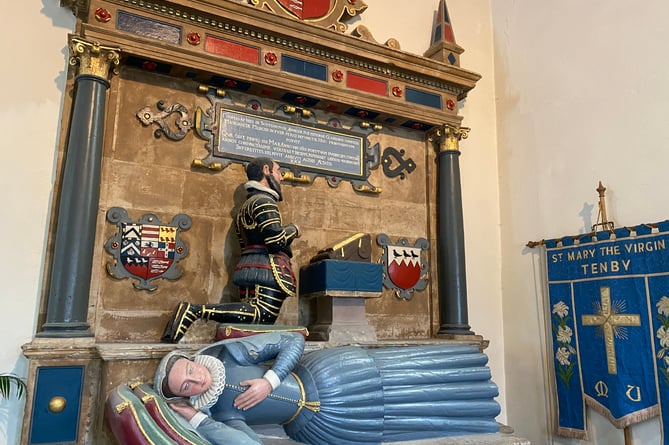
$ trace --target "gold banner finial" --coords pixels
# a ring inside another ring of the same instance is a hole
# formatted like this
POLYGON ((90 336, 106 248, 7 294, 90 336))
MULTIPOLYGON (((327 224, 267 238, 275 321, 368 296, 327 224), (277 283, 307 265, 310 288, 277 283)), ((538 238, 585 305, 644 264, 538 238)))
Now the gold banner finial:
POLYGON ((79 75, 86 74, 97 76, 109 81, 109 75, 110 71, 117 75, 117 70, 120 60, 120 48, 116 48, 103 46, 96 42, 91 42, 75 37, 70 37, 70 65, 79 65, 79 75))
POLYGON ((612 231, 615 227, 613 221, 608 221, 606 212, 605 195, 606 188, 603 186, 601 181, 599 181, 598 186, 596 190, 598 192, 599 200, 599 208, 597 222, 591 227, 592 231, 596 231, 596 227, 600 227, 604 230, 612 231))
POLYGON ((467 138, 471 130, 470 128, 464 127, 457 127, 447 124, 433 130, 428 135, 428 140, 436 144, 439 152, 446 151, 459 151, 459 140, 467 138))

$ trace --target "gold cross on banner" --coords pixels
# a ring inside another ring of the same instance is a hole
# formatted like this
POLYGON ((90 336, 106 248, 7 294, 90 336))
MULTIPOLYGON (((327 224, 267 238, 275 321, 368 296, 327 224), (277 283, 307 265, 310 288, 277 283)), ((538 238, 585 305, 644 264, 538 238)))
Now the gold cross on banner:
POLYGON ((582 324, 585 326, 599 326, 603 329, 608 369, 608 374, 617 374, 617 368, 615 351, 614 336, 618 337, 618 327, 625 326, 641 326, 640 314, 616 314, 612 309, 611 304, 610 287, 600 287, 601 308, 598 315, 582 315, 582 324))

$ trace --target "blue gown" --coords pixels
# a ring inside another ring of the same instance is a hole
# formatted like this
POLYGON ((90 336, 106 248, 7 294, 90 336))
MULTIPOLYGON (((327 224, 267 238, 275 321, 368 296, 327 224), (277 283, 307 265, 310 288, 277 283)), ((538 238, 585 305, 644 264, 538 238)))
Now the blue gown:
MULTIPOLYGON (((223 361, 226 369, 225 390, 211 410, 213 420, 229 424, 242 421, 249 425, 282 424, 288 436, 294 440, 313 445, 379 444, 389 442, 459 435, 498 432, 498 425, 494 418, 500 413, 500 407, 494 399, 498 394, 497 386, 492 382, 486 356, 475 345, 457 344, 443 344, 385 347, 364 347, 348 346, 320 350, 303 354, 304 340, 300 334, 283 332, 257 335, 240 340, 225 340, 203 348, 198 353, 216 356, 223 361), (243 380, 260 377, 270 366, 283 382, 264 401, 247 411, 240 411, 232 406, 232 401, 243 389, 238 383, 243 380)), ((212 436, 198 427, 198 431, 213 443, 229 443, 212 436)))

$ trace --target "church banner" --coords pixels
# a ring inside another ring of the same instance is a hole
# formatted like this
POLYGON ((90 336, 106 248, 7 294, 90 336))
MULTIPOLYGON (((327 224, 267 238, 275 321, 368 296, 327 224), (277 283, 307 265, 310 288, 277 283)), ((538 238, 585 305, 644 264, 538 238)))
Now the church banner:
POLYGON ((586 406, 596 410, 609 419, 618 429, 660 415, 662 427, 669 425, 669 300, 669 221, 656 224, 643 225, 545 241, 550 320, 557 400, 558 435, 587 439, 586 406))

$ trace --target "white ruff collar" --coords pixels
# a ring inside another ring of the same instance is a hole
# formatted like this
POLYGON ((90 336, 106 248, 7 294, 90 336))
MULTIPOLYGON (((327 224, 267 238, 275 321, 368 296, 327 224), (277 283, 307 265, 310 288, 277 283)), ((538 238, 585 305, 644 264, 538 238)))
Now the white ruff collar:
POLYGON ((225 380, 225 368, 223 363, 215 357, 204 354, 202 355, 196 355, 193 360, 194 362, 206 367, 209 371, 212 380, 209 389, 203 393, 190 398, 190 402, 196 410, 201 410, 209 408, 214 405, 224 390, 225 380))
POLYGON ((274 190, 266 186, 259 182, 254 180, 250 180, 250 181, 245 182, 244 187, 246 190, 253 189, 259 190, 268 193, 276 199, 274 200, 279 200, 279 194, 274 190))

